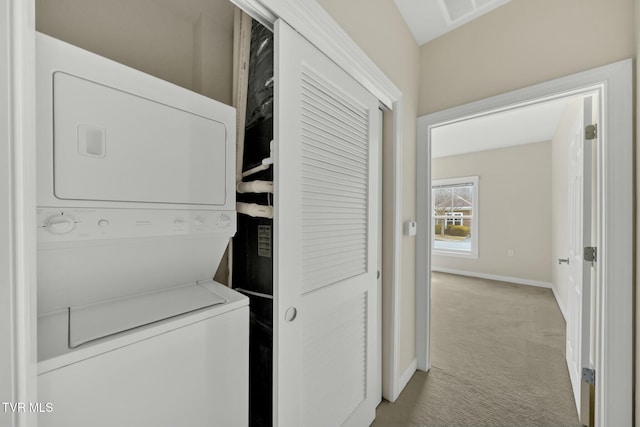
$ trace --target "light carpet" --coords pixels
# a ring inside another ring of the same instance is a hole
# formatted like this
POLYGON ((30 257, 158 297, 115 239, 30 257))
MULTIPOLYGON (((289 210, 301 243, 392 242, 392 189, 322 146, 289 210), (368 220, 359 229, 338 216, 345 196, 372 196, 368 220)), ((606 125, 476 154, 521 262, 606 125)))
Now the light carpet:
POLYGON ((427 373, 417 371, 395 403, 383 402, 378 408, 374 427, 503 427, 529 426, 568 427, 580 427, 565 360, 565 323, 551 290, 542 288, 433 272, 432 277, 432 339, 431 343, 432 369, 427 373))

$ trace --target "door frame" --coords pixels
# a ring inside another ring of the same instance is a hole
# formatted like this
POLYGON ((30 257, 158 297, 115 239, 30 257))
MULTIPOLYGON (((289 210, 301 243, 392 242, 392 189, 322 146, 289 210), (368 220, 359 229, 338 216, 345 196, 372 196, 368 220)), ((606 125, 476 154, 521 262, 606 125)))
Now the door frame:
MULTIPOLYGON (((0 53, 5 64, 9 64, 7 78, 1 83, 9 95, 7 111, 0 110, 0 120, 9 123, 7 131, 0 129, 7 138, 6 147, 3 140, 1 147, 11 153, 8 164, 11 175, 9 192, 0 194, 8 208, 11 238, 6 247, 11 257, 11 269, 8 285, 12 298, 10 304, 11 337, 1 336, 2 342, 12 350, 14 364, 10 369, 13 377, 12 396, 13 401, 37 402, 37 342, 36 267, 35 202, 36 198, 35 173, 35 0, 1 0, 7 22, 1 40, 7 48, 0 53)), ((402 213, 402 146, 404 130, 403 101, 402 93, 395 85, 334 20, 316 0, 302 2, 293 0, 230 0, 266 26, 272 28, 276 18, 281 18, 324 53, 378 98, 393 119, 393 155, 390 168, 392 176, 391 217, 389 224, 392 241, 384 247, 390 248, 390 260, 383 276, 389 297, 383 301, 389 318, 383 319, 383 352, 388 356, 383 360, 382 391, 386 400, 395 401, 400 394, 399 367, 399 314, 401 271, 402 213)), ((15 414, 15 427, 36 426, 37 414, 24 412, 15 414)))
MULTIPOLYGON (((6 238, 2 243, 2 265, 8 267, 2 270, 2 295, 9 295, 8 299, 2 301, 2 321, 9 327, 0 334, 1 343, 10 353, 11 361, 6 365, 2 365, 1 369, 9 369, 10 384, 2 384, 1 393, 13 402, 37 402, 37 346, 36 329, 37 315, 35 277, 36 266, 35 193, 35 52, 35 1, 2 0, 0 16, 2 23, 0 57, 1 93, 5 94, 0 112, 0 148, 5 154, 6 169, 2 168, 7 179, 0 191, 2 209, 0 213, 1 231, 6 238)), ((0 426, 37 426, 37 414, 26 411, 3 414, 0 418, 0 426)))
MULTIPOLYGON (((631 425, 633 402, 633 232, 634 195, 633 190, 633 91, 632 60, 629 59, 427 115, 418 118, 417 171, 417 202, 418 220, 420 224, 430 224, 431 172, 431 129, 439 126, 562 97, 598 92, 599 97, 599 127, 597 159, 597 220, 598 264, 595 288, 595 315, 596 426, 631 425)), ((430 368, 429 349, 429 329, 431 305, 430 255, 431 243, 430 227, 424 226, 418 230, 416 253, 417 259, 427 261, 416 263, 416 341, 418 369, 426 371, 430 368)))

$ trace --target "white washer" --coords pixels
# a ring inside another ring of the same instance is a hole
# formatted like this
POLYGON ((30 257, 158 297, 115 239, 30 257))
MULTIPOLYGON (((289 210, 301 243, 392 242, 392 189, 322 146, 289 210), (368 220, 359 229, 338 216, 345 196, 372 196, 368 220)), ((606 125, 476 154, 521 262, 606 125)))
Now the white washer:
POLYGON ((246 426, 248 422, 248 304, 246 298, 220 284, 211 282, 201 284, 225 299, 225 303, 85 344, 72 351, 65 344, 67 333, 67 317, 65 311, 39 318, 39 348, 42 358, 38 368, 38 401, 52 404, 52 412, 39 414, 39 427, 51 427, 176 426, 204 427, 209 426, 246 426))
POLYGON ((235 109, 42 34, 37 34, 38 290, 38 396, 52 411, 39 414, 39 426, 244 426, 248 424, 248 376, 249 314, 247 298, 212 280, 228 242, 236 230, 235 193, 235 109))

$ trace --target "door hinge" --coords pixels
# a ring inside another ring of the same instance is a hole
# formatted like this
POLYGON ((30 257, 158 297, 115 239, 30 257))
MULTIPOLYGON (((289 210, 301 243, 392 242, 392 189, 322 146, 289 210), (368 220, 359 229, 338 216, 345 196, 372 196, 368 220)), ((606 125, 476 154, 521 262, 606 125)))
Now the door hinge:
POLYGON ((592 385, 595 385, 595 369, 583 368, 582 371, 582 381, 592 385))
POLYGON ((583 257, 585 261, 589 261, 593 262, 597 261, 597 248, 595 247, 584 247, 584 255, 583 257))
POLYGON ((597 138, 597 124, 593 124, 585 127, 585 140, 593 140, 597 138))

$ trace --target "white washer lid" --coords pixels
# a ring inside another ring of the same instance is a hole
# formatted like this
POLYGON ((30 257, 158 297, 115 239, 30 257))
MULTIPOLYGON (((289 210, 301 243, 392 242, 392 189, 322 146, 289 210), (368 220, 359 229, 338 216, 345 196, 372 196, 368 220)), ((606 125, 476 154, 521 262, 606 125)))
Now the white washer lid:
POLYGON ((196 283, 103 302, 69 308, 69 347, 74 348, 91 341, 186 313, 220 304, 224 304, 226 300, 212 291, 196 283))

